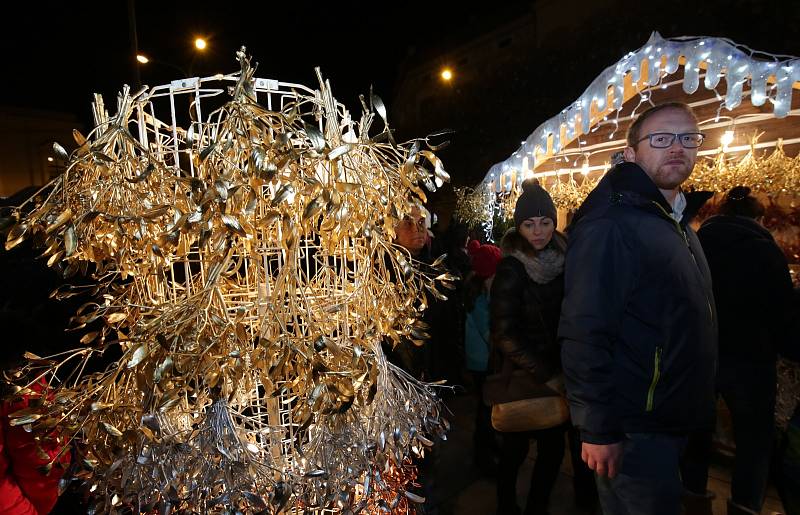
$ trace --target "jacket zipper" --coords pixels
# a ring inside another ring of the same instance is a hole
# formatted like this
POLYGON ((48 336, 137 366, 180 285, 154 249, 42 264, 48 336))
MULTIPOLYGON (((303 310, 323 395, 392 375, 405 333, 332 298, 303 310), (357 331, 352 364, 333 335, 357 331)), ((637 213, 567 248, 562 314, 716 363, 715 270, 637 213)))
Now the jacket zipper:
POLYGON ((654 394, 661 375, 661 370, 662 347, 656 347, 654 361, 654 370, 650 386, 648 390, 646 405, 646 411, 651 412, 654 406, 654 394))
MULTIPOLYGON (((676 220, 671 216, 666 211, 658 202, 652 201, 652 202, 673 224, 676 228, 677 231, 683 238, 691 257, 694 262, 697 269, 700 270, 700 268, 693 251, 685 231, 681 227, 677 220, 676 220)), ((712 306, 707 294, 705 294, 711 322, 713 324, 714 319, 712 306)))

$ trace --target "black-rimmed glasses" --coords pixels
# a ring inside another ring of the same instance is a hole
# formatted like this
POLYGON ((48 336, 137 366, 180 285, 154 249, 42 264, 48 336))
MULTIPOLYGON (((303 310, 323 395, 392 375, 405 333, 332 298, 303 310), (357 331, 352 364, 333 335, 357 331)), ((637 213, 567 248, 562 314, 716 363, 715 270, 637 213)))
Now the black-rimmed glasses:
POLYGON ((649 139, 649 143, 652 148, 658 148, 662 149, 671 147, 677 138, 681 145, 685 148, 697 148, 701 146, 705 138, 705 134, 699 132, 687 133, 660 133, 655 133, 649 134, 640 139, 636 143, 649 139))

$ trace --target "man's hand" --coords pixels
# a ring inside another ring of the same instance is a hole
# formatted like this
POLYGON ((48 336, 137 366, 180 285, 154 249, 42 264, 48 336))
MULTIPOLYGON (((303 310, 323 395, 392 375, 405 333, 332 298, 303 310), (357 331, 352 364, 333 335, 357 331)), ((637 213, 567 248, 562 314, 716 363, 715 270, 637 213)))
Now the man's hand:
POLYGON ((594 444, 582 442, 582 460, 587 463, 588 467, 593 470, 600 476, 606 476, 611 479, 617 475, 621 463, 622 453, 622 443, 606 444, 594 444))

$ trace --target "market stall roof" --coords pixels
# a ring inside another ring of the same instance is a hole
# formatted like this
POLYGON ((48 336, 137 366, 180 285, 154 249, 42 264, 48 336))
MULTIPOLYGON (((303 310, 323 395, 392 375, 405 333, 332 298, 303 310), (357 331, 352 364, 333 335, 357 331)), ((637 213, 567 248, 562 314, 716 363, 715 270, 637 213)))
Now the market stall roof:
POLYGON ((655 31, 646 44, 603 71, 591 84, 578 99, 555 116, 538 126, 511 156, 491 168, 484 178, 483 183, 494 183, 496 188, 501 186, 497 179, 504 175, 516 175, 515 179, 522 179, 525 173, 559 152, 582 134, 588 133, 591 127, 610 113, 620 110, 625 102, 641 92, 658 84, 663 78, 675 74, 683 66, 682 89, 688 96, 697 92, 701 82, 707 90, 718 88, 721 78, 726 82, 726 94, 720 97, 721 104, 729 111, 736 109, 747 95, 754 106, 762 106, 770 102, 775 118, 783 118, 790 113, 794 89, 800 89, 800 58, 758 52, 723 38, 703 37, 684 37, 664 39, 655 31), (745 85, 750 89, 743 95, 745 85))

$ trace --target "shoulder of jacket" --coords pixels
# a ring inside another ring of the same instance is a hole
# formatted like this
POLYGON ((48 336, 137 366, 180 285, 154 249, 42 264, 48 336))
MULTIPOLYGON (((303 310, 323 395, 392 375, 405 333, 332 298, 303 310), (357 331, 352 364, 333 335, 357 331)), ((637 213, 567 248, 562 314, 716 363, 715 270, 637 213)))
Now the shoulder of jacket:
POLYGON ((512 255, 505 255, 498 264, 496 274, 495 281, 497 277, 497 274, 502 271, 505 272, 512 272, 516 275, 519 275, 520 271, 524 271, 524 266, 522 262, 517 258, 512 255))

